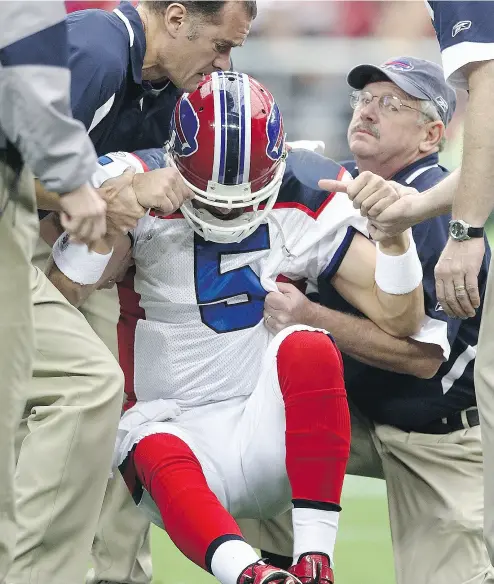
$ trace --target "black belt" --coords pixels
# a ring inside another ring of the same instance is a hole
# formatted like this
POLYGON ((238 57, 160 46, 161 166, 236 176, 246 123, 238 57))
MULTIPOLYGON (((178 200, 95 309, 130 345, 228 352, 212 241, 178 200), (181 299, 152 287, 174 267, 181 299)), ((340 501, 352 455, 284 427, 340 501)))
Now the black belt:
POLYGON ((0 161, 12 168, 17 176, 22 169, 23 165, 23 161, 20 153, 11 142, 7 141, 6 147, 0 148, 0 161))
POLYGON ((445 418, 431 422, 414 431, 427 434, 447 434, 456 431, 474 427, 479 425, 479 415, 477 407, 470 409, 455 413, 445 418))

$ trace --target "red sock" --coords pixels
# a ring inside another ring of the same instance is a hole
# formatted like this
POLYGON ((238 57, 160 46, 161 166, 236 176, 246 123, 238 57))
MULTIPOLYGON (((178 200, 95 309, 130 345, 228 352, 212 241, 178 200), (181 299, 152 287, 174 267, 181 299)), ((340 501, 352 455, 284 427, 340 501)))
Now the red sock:
POLYGON ((335 510, 339 510, 341 492, 350 449, 350 418, 343 377, 343 369, 341 355, 328 335, 320 332, 299 331, 289 335, 281 344, 277 356, 278 375, 286 411, 286 464, 295 506, 306 506, 299 500, 332 504, 335 510))
POLYGON ((217 548, 226 541, 234 539, 243 540, 241 532, 233 517, 228 513, 208 486, 199 462, 187 444, 180 439, 170 434, 155 434, 142 439, 134 450, 133 458, 136 472, 143 485, 150 494, 160 511, 166 531, 177 547, 196 564, 210 571, 212 557, 217 548))

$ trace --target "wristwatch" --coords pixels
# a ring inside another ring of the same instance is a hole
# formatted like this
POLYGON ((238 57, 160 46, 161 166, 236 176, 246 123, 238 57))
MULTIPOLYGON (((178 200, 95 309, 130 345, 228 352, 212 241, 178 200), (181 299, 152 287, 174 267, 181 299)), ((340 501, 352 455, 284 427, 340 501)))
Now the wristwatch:
POLYGON ((473 238, 483 237, 484 233, 484 227, 473 227, 469 225, 469 224, 462 220, 451 220, 449 223, 449 236, 453 239, 457 241, 464 241, 473 238))

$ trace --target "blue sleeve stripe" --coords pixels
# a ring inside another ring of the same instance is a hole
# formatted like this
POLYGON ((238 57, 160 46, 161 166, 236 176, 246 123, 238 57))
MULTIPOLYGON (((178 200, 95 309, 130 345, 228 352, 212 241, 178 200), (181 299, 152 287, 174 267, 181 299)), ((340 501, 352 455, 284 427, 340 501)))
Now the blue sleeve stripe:
POLYGON ((320 277, 330 281, 339 268, 343 259, 349 248, 357 231, 353 226, 349 226, 345 235, 340 245, 325 270, 321 273, 320 277))
POLYGON ((104 166, 113 162, 113 161, 110 157, 106 156, 100 156, 98 159, 98 163, 100 166, 104 166))
POLYGON ((0 50, 0 62, 3 67, 9 67, 27 65, 41 65, 68 68, 68 53, 67 30, 66 22, 62 21, 45 29, 15 42, 1 49, 0 50))

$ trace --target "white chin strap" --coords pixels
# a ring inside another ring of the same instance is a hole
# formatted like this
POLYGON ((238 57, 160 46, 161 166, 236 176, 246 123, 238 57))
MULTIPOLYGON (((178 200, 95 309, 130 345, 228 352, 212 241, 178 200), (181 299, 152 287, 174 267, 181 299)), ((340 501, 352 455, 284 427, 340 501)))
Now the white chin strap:
POLYGON ((251 194, 246 185, 234 185, 230 186, 220 185, 218 189, 222 194, 206 192, 199 189, 184 179, 185 184, 196 193, 196 199, 202 203, 211 206, 231 209, 248 207, 252 206, 252 210, 245 212, 233 219, 223 219, 216 217, 205 208, 198 208, 194 206, 192 201, 187 201, 182 204, 181 210, 185 218, 194 231, 207 241, 211 241, 219 243, 229 243, 240 242, 254 232, 257 228, 266 218, 271 211, 277 199, 286 166, 284 157, 280 162, 274 178, 268 185, 256 193, 251 194), (264 209, 259 209, 260 203, 264 203, 264 209))

